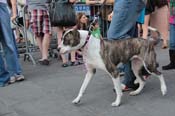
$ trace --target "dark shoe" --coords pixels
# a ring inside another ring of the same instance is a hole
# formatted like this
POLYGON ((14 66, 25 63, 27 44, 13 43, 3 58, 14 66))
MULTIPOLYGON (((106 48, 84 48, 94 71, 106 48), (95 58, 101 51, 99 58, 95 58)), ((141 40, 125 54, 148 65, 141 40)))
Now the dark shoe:
POLYGON ((175 69, 175 50, 169 50, 170 63, 167 65, 162 67, 163 70, 166 70, 175 69))
POLYGON ((175 69, 175 65, 171 63, 165 66, 162 66, 163 71, 164 70, 168 70, 175 69))
MULTIPOLYGON (((131 87, 129 87, 123 84, 121 84, 121 88, 123 92, 134 90, 136 90, 139 86, 139 84, 136 84, 131 87)), ((116 92, 114 88, 113 90, 115 92, 116 92)))
POLYGON ((71 66, 76 66, 81 64, 83 64, 77 61, 73 61, 75 62, 71 62, 70 65, 71 66))
POLYGON ((134 85, 130 87, 123 84, 121 85, 122 89, 123 92, 132 90, 136 90, 139 86, 139 84, 134 84, 134 85))
POLYGON ((67 67, 70 66, 66 63, 63 63, 62 66, 63 67, 67 67))
POLYGON ((39 60, 39 63, 42 65, 49 65, 50 63, 48 59, 43 59, 45 60, 39 60))

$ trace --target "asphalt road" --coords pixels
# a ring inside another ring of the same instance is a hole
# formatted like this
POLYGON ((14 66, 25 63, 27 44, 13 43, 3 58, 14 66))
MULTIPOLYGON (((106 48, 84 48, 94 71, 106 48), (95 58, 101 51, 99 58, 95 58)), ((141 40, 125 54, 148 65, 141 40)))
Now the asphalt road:
MULTIPOLYGON (((136 96, 130 96, 128 91, 124 93, 121 106, 117 107, 112 107, 111 104, 115 99, 115 95, 112 89, 113 89, 112 81, 106 73, 98 69, 95 76, 92 80, 88 87, 86 92, 81 101, 79 105, 73 105, 71 102, 77 95, 83 81, 86 72, 85 65, 63 68, 61 66, 61 62, 56 59, 51 59, 51 65, 47 67, 39 65, 33 66, 31 62, 24 62, 21 56, 21 61, 24 73, 26 80, 22 82, 17 83, 4 87, 0 87, 0 116, 175 116, 175 70, 167 71, 162 71, 164 75, 168 90, 166 97, 161 95, 160 87, 158 79, 151 77, 147 80, 147 83, 142 93, 136 96)), ((157 58, 159 62, 160 66, 160 71, 162 65, 166 65, 169 61, 168 53, 168 49, 164 50, 158 46, 156 52, 157 50, 157 58)), ((37 59, 38 55, 35 55, 37 59)))

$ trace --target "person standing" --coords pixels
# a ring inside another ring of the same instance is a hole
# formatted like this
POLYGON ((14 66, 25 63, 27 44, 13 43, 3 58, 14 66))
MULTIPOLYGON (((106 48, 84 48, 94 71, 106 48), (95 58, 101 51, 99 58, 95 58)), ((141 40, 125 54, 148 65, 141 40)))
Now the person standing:
POLYGON ((170 3, 170 15, 169 19, 170 29, 170 33, 169 38, 170 36, 169 45, 169 51, 170 63, 169 64, 162 67, 163 70, 166 70, 175 69, 175 0, 168 0, 170 3))
MULTIPOLYGON (((114 9, 111 15, 113 15, 112 18, 111 23, 109 27, 109 29, 107 33, 107 38, 110 40, 116 40, 129 38, 133 36, 134 36, 135 29, 132 28, 135 27, 137 19, 142 10, 145 6, 145 0, 115 0, 114 5, 114 9)), ((123 90, 128 90, 128 88, 135 89, 139 87, 134 84, 135 77, 131 69, 130 63, 129 61, 126 65, 125 63, 124 74, 125 72, 124 77, 122 89, 123 90)), ((109 17, 110 19, 110 14, 109 17)))
POLYGON ((31 14, 31 21, 30 19, 32 26, 32 30, 36 38, 37 43, 39 47, 41 54, 41 59, 39 61, 40 64, 45 65, 49 65, 48 55, 48 51, 50 43, 51 35, 51 26, 49 16, 47 5, 48 0, 30 0, 26 1, 28 2, 28 7, 29 11, 31 14))
POLYGON ((3 52, 1 53, 0 54, 0 86, 4 86, 10 83, 14 83, 16 81, 20 81, 24 80, 24 75, 23 77, 22 72, 20 64, 18 59, 18 55, 17 54, 15 44, 17 43, 14 43, 13 33, 10 24, 10 19, 13 20, 15 19, 17 15, 16 6, 16 0, 12 0, 10 1, 12 6, 12 14, 11 19, 9 12, 7 8, 7 0, 0 0, 0 15, 1 13, 0 20, 0 41, 2 45, 3 52))

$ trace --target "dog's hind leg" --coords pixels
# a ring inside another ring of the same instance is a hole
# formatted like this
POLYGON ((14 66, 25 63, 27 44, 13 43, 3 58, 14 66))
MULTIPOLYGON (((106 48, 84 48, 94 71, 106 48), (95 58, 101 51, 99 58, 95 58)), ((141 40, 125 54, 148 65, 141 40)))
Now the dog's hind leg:
POLYGON ((132 68, 131 66, 133 72, 136 77, 136 78, 135 82, 136 80, 139 84, 139 87, 134 91, 130 92, 130 95, 136 95, 140 93, 144 87, 145 83, 141 78, 139 74, 139 72, 142 66, 143 66, 142 61, 138 58, 134 58, 131 60, 131 64, 132 68))
POLYGON ((87 72, 85 78, 81 87, 78 95, 72 102, 72 103, 77 104, 81 101, 80 100, 84 93, 87 87, 87 86, 89 83, 93 75, 94 75, 96 71, 97 70, 88 65, 86 65, 87 69, 87 72))
POLYGON ((152 73, 152 75, 158 78, 160 82, 160 86, 163 97, 167 92, 167 87, 164 79, 163 74, 160 73, 162 72, 156 71, 156 73, 152 73))

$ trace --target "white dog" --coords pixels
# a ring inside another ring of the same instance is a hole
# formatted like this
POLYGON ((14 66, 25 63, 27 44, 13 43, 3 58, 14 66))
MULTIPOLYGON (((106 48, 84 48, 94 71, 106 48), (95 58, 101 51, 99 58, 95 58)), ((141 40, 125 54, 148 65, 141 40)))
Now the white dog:
POLYGON ((116 69, 117 65, 122 62, 122 63, 126 63, 130 60, 131 61, 132 69, 136 77, 136 80, 139 84, 139 88, 134 91, 130 92, 130 95, 136 95, 140 93, 143 88, 145 84, 145 82, 143 78, 142 79, 142 74, 141 69, 145 69, 148 73, 154 76, 157 76, 160 81, 160 85, 162 94, 165 95, 167 91, 167 88, 164 79, 163 75, 157 70, 156 63, 156 55, 154 49, 154 43, 147 40, 145 40, 141 38, 135 38, 119 40, 104 40, 98 39, 91 35, 89 37, 88 31, 70 29, 63 34, 63 38, 61 43, 58 48, 61 54, 62 53, 63 54, 69 52, 73 50, 82 49, 83 53, 83 57, 86 65, 87 71, 85 78, 78 95, 72 102, 76 104, 80 102, 81 97, 82 97, 85 90, 92 77, 95 73, 97 68, 101 69, 105 71, 109 74, 112 79, 116 93, 116 99, 112 104, 112 106, 119 106, 121 102, 122 94, 120 78, 119 73, 116 69))

